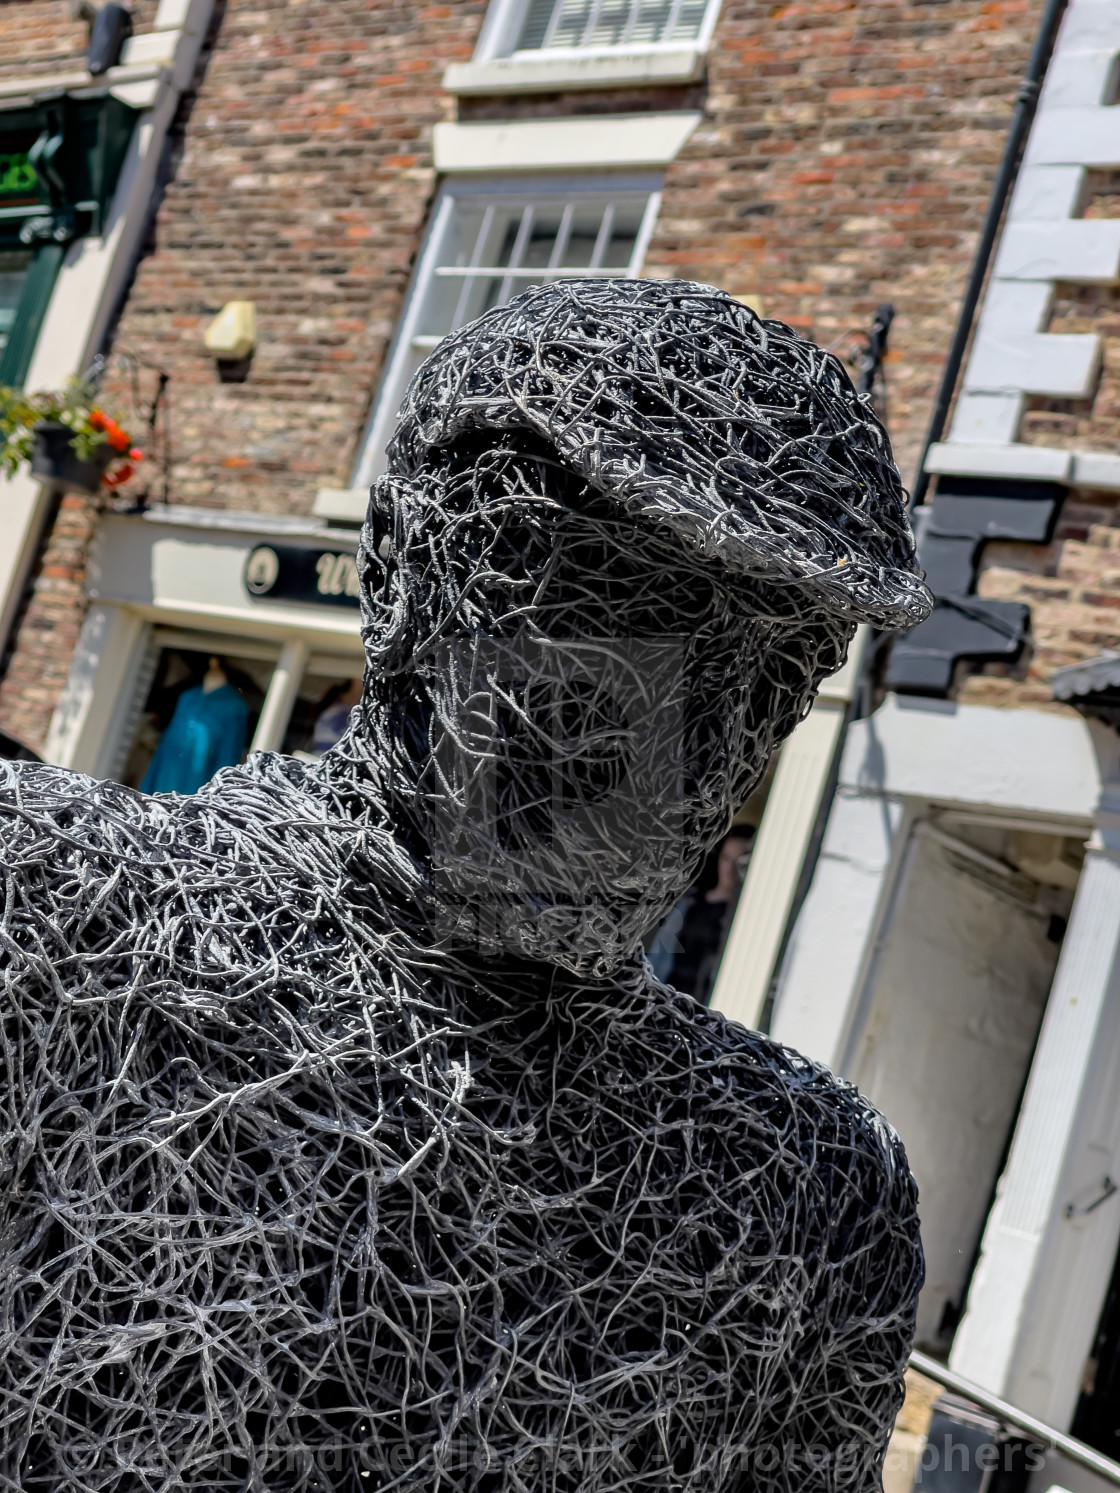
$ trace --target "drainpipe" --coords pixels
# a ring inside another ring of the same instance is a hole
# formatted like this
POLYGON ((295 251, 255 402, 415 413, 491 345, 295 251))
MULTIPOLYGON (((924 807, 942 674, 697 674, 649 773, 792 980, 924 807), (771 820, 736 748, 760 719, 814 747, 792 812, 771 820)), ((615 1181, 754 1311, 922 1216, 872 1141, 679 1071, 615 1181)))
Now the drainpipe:
POLYGON ((923 503, 929 480, 925 465, 930 447, 941 440, 970 339, 973 325, 1008 198, 1014 185, 1043 82, 1067 0, 1047 0, 1023 81, 1020 85, 1000 167, 993 188, 976 253, 915 478, 912 501, 914 507, 923 503))

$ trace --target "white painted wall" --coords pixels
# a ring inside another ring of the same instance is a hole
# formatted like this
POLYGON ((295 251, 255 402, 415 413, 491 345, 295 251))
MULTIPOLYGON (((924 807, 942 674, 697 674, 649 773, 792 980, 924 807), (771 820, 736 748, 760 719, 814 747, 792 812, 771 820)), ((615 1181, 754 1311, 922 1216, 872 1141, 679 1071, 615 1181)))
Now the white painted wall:
POLYGON ((442 122, 433 127, 433 156, 437 172, 457 174, 553 170, 596 170, 663 166, 674 160, 703 117, 693 110, 668 113, 466 123, 442 122))
MULTIPOLYGON (((954 1368, 1059 1426, 1068 1425, 1120 1236, 1120 1200, 1072 1220, 1064 1216, 1065 1203, 1089 1197, 1105 1174, 1120 1177, 1120 742, 1112 730, 1058 714, 889 699, 875 715, 850 727, 841 763, 840 782, 813 884, 799 918, 782 975, 772 1030, 775 1036, 836 1069, 878 1083, 860 1052, 861 1035, 875 1003, 892 937, 894 908, 912 825, 937 807, 959 811, 979 821, 1076 834, 1097 825, 1060 956, 1013 1144, 951 1359, 954 1368)), ((930 1092, 927 1116, 906 1117, 909 1094, 875 1093, 911 1145, 921 1175, 919 1132, 961 1101, 953 1077, 951 1094, 930 1092)), ((928 1000, 953 1006, 953 990, 927 993, 929 953, 918 953, 891 978, 928 1000)), ((1014 971, 1024 950, 993 948, 992 961, 1014 971)), ((911 1075, 914 1057, 894 1035, 902 1053, 900 1072, 911 1075)), ((910 1031, 909 1046, 933 1041, 910 1031)), ((1006 996, 997 988, 995 1010, 1003 1008, 1006 996)))
POLYGON ((920 822, 912 832, 876 963, 869 1007, 845 1072, 901 1134, 919 1187, 921 1227, 928 1271, 918 1313, 918 1344, 936 1347, 946 1305, 959 1310, 1010 1132, 1059 951, 1047 938, 1048 912, 1033 904, 1037 887, 1023 878, 1001 875, 920 822))
POLYGON ((868 979, 894 882, 901 868, 900 827, 932 803, 1075 832, 1090 827, 1100 790, 1099 760, 1089 728, 1081 719, 1030 710, 1001 710, 936 701, 902 701, 891 696, 875 714, 848 727, 837 788, 814 878, 792 934, 779 985, 771 1031, 777 1039, 840 1071, 868 997, 868 979))
POLYGON ((758 836, 727 941, 710 1002, 715 1009, 751 1028, 757 1025, 766 1001, 828 782, 832 774, 851 699, 857 686, 869 631, 861 625, 852 641, 845 664, 823 682, 810 712, 782 746, 758 836))
POLYGON ((273 601, 251 596, 244 586, 244 566, 251 549, 262 543, 300 539, 343 551, 356 547, 356 535, 316 528, 311 521, 270 522, 247 515, 222 515, 220 522, 206 523, 206 513, 185 509, 154 510, 143 516, 111 515, 103 520, 90 558, 88 592, 93 600, 126 605, 149 619, 226 630, 280 639, 297 632, 344 651, 361 650, 358 609, 273 601))
POLYGON ((943 804, 1005 811, 1010 815, 1030 814, 1046 820, 1067 821, 1073 826, 1091 824, 1100 791, 1101 776, 1090 727, 1078 717, 1027 709, 1001 709, 891 696, 873 716, 853 724, 849 731, 841 768, 841 783, 866 792, 911 797, 943 804))
POLYGON ((840 1067, 849 1021, 858 993, 903 814, 901 799, 872 795, 842 784, 837 790, 814 877, 788 947, 771 1032, 775 1038, 835 1069, 840 1067))
POLYGON ((1103 1177, 1120 1175, 1120 780, 1107 784, 1075 902, 1008 1161, 986 1231, 966 1313, 953 1348, 951 1367, 1060 1428, 1069 1426, 1120 1238, 1120 1196, 1087 1213, 1065 1214, 1099 1196, 1103 1177))

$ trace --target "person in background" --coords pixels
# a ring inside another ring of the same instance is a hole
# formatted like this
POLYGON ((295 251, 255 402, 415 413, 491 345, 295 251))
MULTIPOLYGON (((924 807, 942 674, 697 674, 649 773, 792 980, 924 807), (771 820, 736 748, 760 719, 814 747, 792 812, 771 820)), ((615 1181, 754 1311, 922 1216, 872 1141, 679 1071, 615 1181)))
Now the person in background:
POLYGON ((710 859, 698 883, 682 897, 659 928, 646 953, 658 978, 689 994, 702 1004, 708 1003, 744 877, 755 832, 747 827, 733 828, 710 859), (710 878, 714 859, 715 884, 704 886, 710 878))
POLYGON ((311 744, 311 754, 316 757, 321 756, 339 740, 345 731, 351 711, 361 698, 362 680, 358 678, 347 681, 343 686, 334 686, 327 693, 315 721, 311 744))
POLYGON ((183 794, 194 793, 221 768, 239 763, 245 751, 248 722, 248 707, 239 692, 229 681, 220 659, 212 656, 201 684, 185 691, 178 700, 171 720, 159 743, 140 786, 144 793, 176 792, 183 794))

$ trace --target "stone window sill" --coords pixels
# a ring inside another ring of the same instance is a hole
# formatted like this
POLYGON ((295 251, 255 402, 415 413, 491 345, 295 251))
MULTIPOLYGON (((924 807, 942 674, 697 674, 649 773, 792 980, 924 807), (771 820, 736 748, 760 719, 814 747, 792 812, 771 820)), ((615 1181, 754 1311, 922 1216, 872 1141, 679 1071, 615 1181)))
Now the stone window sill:
POLYGON ((582 52, 554 50, 522 54, 487 61, 451 64, 444 73, 443 86, 450 92, 463 96, 535 92, 549 92, 649 86, 696 81, 703 71, 705 53, 698 47, 672 48, 650 47, 582 52))

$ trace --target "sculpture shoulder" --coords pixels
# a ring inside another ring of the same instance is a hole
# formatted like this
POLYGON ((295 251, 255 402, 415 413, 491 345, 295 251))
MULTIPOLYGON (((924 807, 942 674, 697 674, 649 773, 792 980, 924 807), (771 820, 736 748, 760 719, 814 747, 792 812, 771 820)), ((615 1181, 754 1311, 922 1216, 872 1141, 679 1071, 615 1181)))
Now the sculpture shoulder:
MULTIPOLYGON (((37 925, 51 945, 108 947, 114 936, 126 936, 135 950, 168 937, 174 924, 179 951, 212 920, 235 921, 275 908, 280 922, 288 915, 307 921, 312 907, 321 934, 324 921, 343 928, 354 920, 353 878, 345 869, 346 850, 354 837, 351 826, 332 820, 325 806, 294 776, 265 763, 263 772, 253 767, 225 769, 196 795, 145 795, 128 787, 43 764, 0 764, 0 904, 10 921, 26 929, 37 925)), ((35 941, 22 938, 8 949, 10 956, 35 941)), ((367 908, 368 920, 376 921, 376 908, 367 908)))
POLYGON ((650 1028, 658 1034, 658 1043, 686 1051, 696 1096, 695 1115, 735 1189, 745 1156, 769 1148, 788 1185, 796 1185, 833 1217, 838 1209, 865 1216, 880 1215, 918 1252, 917 1188, 900 1137, 873 1105, 851 1084, 819 1064, 757 1032, 749 1030, 665 987, 652 985, 649 994, 650 1028))
MULTIPOLYGON (((226 870, 233 881, 272 860, 293 871, 312 856, 308 835, 339 841, 339 825, 330 823, 323 805, 303 789, 297 773, 278 771, 266 760, 264 773, 251 767, 225 769, 195 795, 146 795, 123 785, 45 764, 0 762, 0 846, 8 866, 28 874, 49 861, 59 873, 67 866, 81 864, 86 881, 119 871, 122 862, 133 868, 173 868, 180 876, 191 864, 226 870)), ((315 869, 322 878, 327 867, 320 862, 315 869)))
POLYGON ((131 789, 45 764, 0 762, 0 853, 7 871, 27 878, 41 872, 64 878, 68 867, 80 861, 87 865, 102 855, 110 855, 145 832, 145 800, 131 789))

